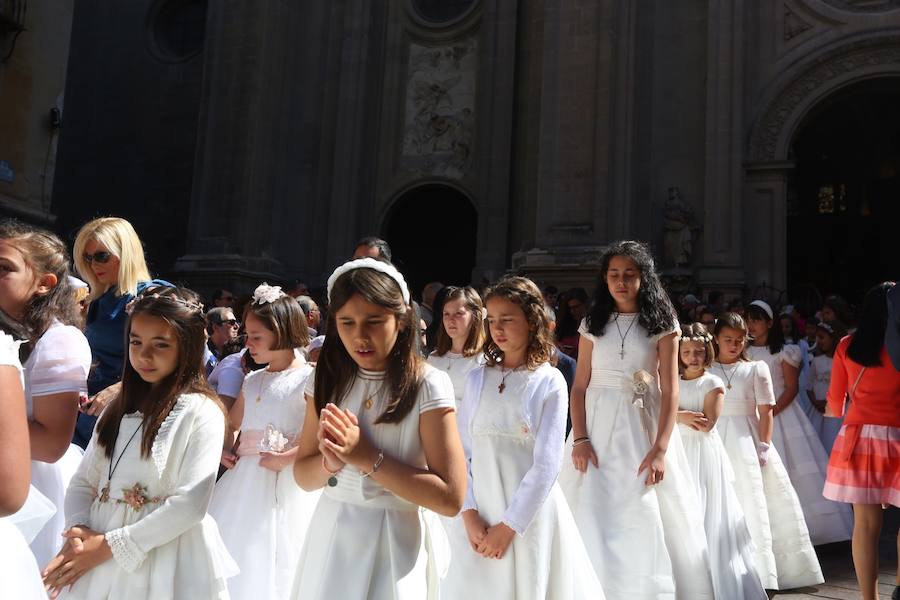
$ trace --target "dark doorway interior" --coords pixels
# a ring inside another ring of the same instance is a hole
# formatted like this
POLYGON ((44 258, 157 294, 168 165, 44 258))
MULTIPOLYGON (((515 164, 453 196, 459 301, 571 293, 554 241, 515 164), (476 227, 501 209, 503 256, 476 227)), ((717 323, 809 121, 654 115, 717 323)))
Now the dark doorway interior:
POLYGON ((419 298, 424 285, 431 281, 440 281, 446 285, 464 285, 469 283, 474 266, 477 240, 477 212, 464 194, 449 186, 436 184, 418 187, 403 194, 393 205, 385 221, 384 234, 392 250, 394 261, 407 279, 414 297, 419 298))
POLYGON ((900 214, 900 107, 900 78, 883 78, 856 84, 836 93, 816 107, 799 127, 792 146, 796 166, 789 181, 788 196, 788 280, 795 292, 815 287, 821 294, 837 293, 856 302, 869 287, 882 280, 897 278, 900 273, 900 257, 896 237, 900 214))

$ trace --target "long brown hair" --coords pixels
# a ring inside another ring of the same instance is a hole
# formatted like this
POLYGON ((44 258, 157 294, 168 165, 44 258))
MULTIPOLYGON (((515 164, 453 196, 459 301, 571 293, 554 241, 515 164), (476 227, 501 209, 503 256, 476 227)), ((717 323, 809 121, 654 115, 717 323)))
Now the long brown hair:
POLYGON ((154 286, 147 289, 134 300, 126 326, 125 339, 128 348, 132 321, 136 315, 146 315, 163 319, 171 328, 177 341, 178 355, 177 369, 153 387, 143 380, 127 359, 124 366, 121 391, 104 411, 97 425, 98 442, 107 457, 112 458, 121 420, 124 415, 143 409, 143 431, 141 441, 141 457, 150 457, 153 443, 161 425, 173 408, 180 395, 188 393, 198 393, 206 395, 211 401, 219 404, 215 394, 208 385, 204 373, 205 321, 198 294, 185 288, 154 286))
MULTIPOLYGON (((468 334, 463 347, 463 356, 470 357, 475 355, 482 351, 485 338, 485 329, 483 323, 483 312, 484 308, 481 298, 476 290, 470 286, 462 287, 449 286, 444 301, 444 307, 451 301, 464 300, 465 309, 472 313, 473 317, 468 334)), ((438 330, 436 347, 434 353, 438 356, 443 356, 452 349, 452 341, 443 324, 443 315, 434 314, 434 319, 440 319, 438 330)))
POLYGON ((359 295, 365 301, 391 311, 397 320, 400 330, 394 346, 390 351, 386 375, 387 387, 391 400, 383 413, 376 418, 376 423, 400 423, 415 405, 417 396, 422 382, 424 361, 418 351, 417 346, 420 330, 418 323, 412 317, 412 312, 403 299, 400 288, 396 281, 388 275, 370 268, 357 268, 345 273, 338 278, 331 289, 327 330, 324 343, 316 367, 314 397, 317 413, 321 411, 329 402, 339 406, 353 384, 358 374, 358 367, 340 339, 337 329, 336 313, 355 295, 359 295))
POLYGON ((26 303, 21 323, 29 340, 30 349, 56 319, 64 325, 80 326, 80 321, 74 288, 69 281, 70 272, 69 267, 70 257, 65 245, 57 236, 45 230, 11 219, 0 221, 0 240, 5 240, 19 251, 36 278, 51 272, 57 277, 57 283, 47 294, 35 295, 26 303))
MULTIPOLYGON (((529 344, 527 348, 525 366, 531 371, 547 361, 555 365, 556 359, 554 351, 553 335, 550 330, 549 321, 542 294, 537 286, 529 278, 515 276, 504 279, 485 292, 485 305, 493 298, 503 298, 520 307, 525 315, 529 328, 529 344)), ((504 353, 492 338, 489 325, 485 322, 486 338, 484 346, 484 353, 487 365, 496 366, 502 363, 504 353)))

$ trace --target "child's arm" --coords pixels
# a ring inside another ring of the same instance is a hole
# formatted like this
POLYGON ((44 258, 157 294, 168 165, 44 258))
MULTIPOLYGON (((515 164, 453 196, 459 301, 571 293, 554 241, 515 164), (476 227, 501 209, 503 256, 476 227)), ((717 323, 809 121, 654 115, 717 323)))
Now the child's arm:
POLYGON ((224 420, 218 407, 210 401, 202 400, 208 405, 200 408, 200 413, 195 417, 185 453, 181 460, 181 469, 176 475, 173 491, 157 509, 133 524, 106 532, 105 537, 118 564, 127 572, 134 572, 152 550, 175 539, 202 521, 206 514, 215 484, 224 433, 224 420))
POLYGON ((238 460, 238 456, 235 452, 235 444, 238 438, 238 434, 242 423, 244 407, 244 396, 242 390, 229 410, 228 415, 225 439, 220 460, 221 464, 229 469, 233 468, 238 460))
POLYGON ((0 516, 6 516, 19 510, 24 503, 29 492, 29 483, 31 479, 26 404, 20 378, 20 372, 18 368, 8 364, 0 364, 0 408, 4 417, 0 420, 0 438, 3 444, 3 451, 0 455, 0 479, 3 483, 0 493, 0 516))
POLYGON ((724 389, 720 387, 715 387, 708 392, 704 398, 704 413, 706 420, 705 431, 711 431, 715 425, 721 413, 724 402, 724 389))
POLYGON ((678 405, 678 380, 677 357, 678 343, 676 339, 676 333, 672 332, 659 340, 657 345, 659 360, 659 379, 661 392, 660 411, 657 436, 655 441, 639 466, 637 472, 648 471, 646 485, 652 485, 663 480, 665 469, 665 455, 676 420, 678 405))
POLYGON ((307 491, 312 491, 323 487, 331 475, 340 471, 344 464, 339 458, 329 451, 322 449, 322 422, 317 412, 313 396, 307 393, 305 396, 307 404, 304 421, 299 440, 293 468, 295 482, 303 489, 307 491))
POLYGON ((579 358, 576 365, 576 371, 570 398, 570 413, 572 421, 572 436, 573 442, 578 441, 573 445, 572 456, 573 464, 578 471, 585 472, 589 462, 598 469, 598 458, 589 438, 587 430, 585 401, 586 391, 590 381, 592 366, 591 361, 593 344, 586 335, 581 335, 579 343, 579 358))
POLYGON ((785 387, 782 393, 776 401, 774 412, 776 416, 785 409, 793 402, 799 391, 799 368, 783 359, 781 366, 783 372, 785 387))

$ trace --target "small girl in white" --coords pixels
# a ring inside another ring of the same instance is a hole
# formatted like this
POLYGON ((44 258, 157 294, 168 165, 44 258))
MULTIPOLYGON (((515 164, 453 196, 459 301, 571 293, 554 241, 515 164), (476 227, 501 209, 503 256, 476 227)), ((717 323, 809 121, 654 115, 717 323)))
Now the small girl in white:
POLYGON ((216 486, 209 512, 218 524, 227 548, 239 566, 241 573, 227 582, 231 596, 234 600, 252 600, 288 597, 303 540, 320 492, 305 492, 295 484, 290 470, 297 452, 295 443, 307 409, 303 390, 314 369, 294 352, 308 343, 308 326, 300 305, 278 287, 263 284, 257 288, 242 317, 247 336, 246 346, 253 360, 268 367, 249 374, 228 416, 232 429, 240 431, 240 438, 232 453, 234 437, 229 438, 222 462, 228 469, 216 486))
POLYGON ((150 287, 133 301, 126 329, 130 355, 124 369, 121 392, 104 410, 78 470, 73 477, 66 496, 66 545, 44 570, 44 580, 54 597, 91 600, 150 600, 183 598, 228 599, 225 579, 237 571, 218 534, 218 528, 206 511, 213 491, 225 430, 224 411, 205 381, 203 369, 205 318, 196 294, 182 288, 150 287))
POLYGON ((809 369, 808 386, 809 407, 804 407, 807 415, 813 427, 816 431, 826 451, 830 455, 836 438, 843 424, 843 417, 825 416, 826 398, 830 383, 834 353, 838 343, 847 333, 846 326, 838 321, 828 322, 822 321, 816 325, 816 348, 820 351, 813 359, 809 369))
POLYGON ((452 571, 441 591, 446 598, 462 598, 475 589, 481 598, 527 600, 601 599, 605 597, 566 501, 556 481, 563 460, 567 386, 561 373, 552 366, 553 342, 541 292, 532 281, 518 276, 501 281, 486 294, 489 330, 485 351, 488 364, 470 372, 460 413, 460 426, 469 469, 467 494, 462 513, 470 548, 454 548, 454 561, 460 552, 478 553, 478 561, 466 560, 467 569, 452 571))
POLYGON ((765 589, 787 589, 820 583, 824 580, 805 522, 802 508, 777 450, 772 444, 773 412, 775 401, 768 365, 761 361, 748 361, 744 354, 748 329, 742 317, 734 313, 725 313, 717 320, 714 333, 717 355, 709 371, 720 376, 725 384, 724 404, 716 425, 735 473, 735 488, 755 545, 755 560, 757 572, 765 589))
POLYGON ((428 363, 448 374, 453 384, 456 400, 458 404, 462 399, 467 373, 485 362, 482 351, 485 335, 483 324, 483 304, 478 292, 471 287, 462 287, 448 286, 446 294, 440 324, 438 328, 436 348, 427 359, 428 363))
POLYGON ((683 327, 679 345, 680 384, 678 422, 685 450, 704 513, 704 524, 709 547, 713 581, 716 597, 724 599, 767 599, 766 595, 756 571, 752 539, 739 501, 734 490, 734 471, 715 426, 722 409, 725 385, 719 377, 706 371, 711 364, 714 353, 711 336, 703 324, 693 323, 683 327))

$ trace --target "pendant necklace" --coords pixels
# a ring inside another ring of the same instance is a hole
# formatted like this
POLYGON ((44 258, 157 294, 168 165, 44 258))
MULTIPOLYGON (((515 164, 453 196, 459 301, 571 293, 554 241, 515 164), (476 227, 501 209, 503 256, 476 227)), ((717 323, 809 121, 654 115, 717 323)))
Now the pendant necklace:
POLYGON ((735 374, 738 367, 737 365, 732 371, 730 376, 725 368, 724 364, 720 362, 719 365, 726 379, 727 384, 726 386, 728 390, 732 389, 732 380, 735 374))
POLYGON ((263 372, 259 379, 260 379, 260 383, 256 399, 256 403, 261 403, 261 396, 265 386, 266 377, 269 372, 267 368, 262 370, 263 372))
POLYGON ((115 463, 110 459, 108 470, 108 478, 105 486, 101 491, 100 502, 107 502, 109 499, 109 495, 111 479, 118 465, 126 451, 138 432, 143 428, 139 425, 132 434, 130 438, 129 438, 115 463))
POLYGON ((619 316, 621 316, 621 313, 616 313, 616 318, 615 316, 614 323, 616 324, 617 330, 621 340, 620 349, 619 355, 621 360, 624 360, 625 353, 625 342, 628 335, 635 322, 637 321, 638 317, 637 315, 634 315, 633 319, 626 329, 624 335, 623 335, 620 327, 618 323, 619 316))
POLYGON ((518 370, 522 366, 516 367, 509 370, 508 371, 501 367, 501 374, 502 372, 501 382, 498 386, 498 393, 502 394, 506 388, 505 382, 507 377, 512 373, 518 370))
POLYGON ((366 410, 371 409, 373 406, 377 397, 379 397, 384 387, 384 381, 382 381, 380 385, 376 388, 374 392, 370 394, 368 384, 363 393, 364 400, 363 405, 366 410))

